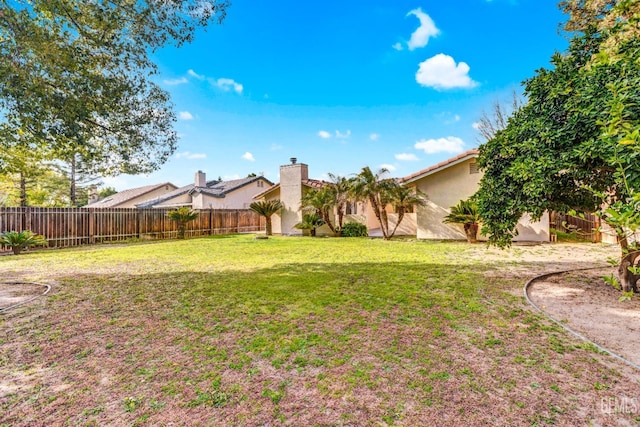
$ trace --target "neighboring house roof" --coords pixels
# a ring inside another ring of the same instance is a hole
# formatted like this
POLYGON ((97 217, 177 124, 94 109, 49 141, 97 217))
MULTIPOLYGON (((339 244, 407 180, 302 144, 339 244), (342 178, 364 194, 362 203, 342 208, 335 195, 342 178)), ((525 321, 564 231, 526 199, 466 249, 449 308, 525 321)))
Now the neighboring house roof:
POLYGON ((249 177, 241 179, 226 181, 220 181, 214 180, 206 182, 206 187, 196 187, 195 184, 190 184, 165 194, 161 197, 145 201, 136 205, 139 208, 149 208, 165 202, 176 197, 186 194, 200 193, 215 197, 224 198, 225 195, 242 187, 258 180, 262 179, 271 184, 273 183, 262 176, 258 176, 254 177, 249 177))
MULTIPOLYGON (((307 187, 312 188, 321 188, 328 184, 327 181, 311 179, 305 179, 307 180, 302 180, 302 184, 307 187)), ((280 188, 280 183, 274 185, 257 194, 252 198, 257 199, 265 196, 270 193, 280 188)))
POLYGON ((440 171, 445 169, 456 164, 461 163, 467 160, 478 157, 479 153, 479 149, 471 149, 459 155, 422 170, 403 178, 399 179, 399 182, 404 183, 408 183, 413 182, 440 171))
POLYGON ((274 184, 263 176, 256 176, 254 177, 249 177, 241 179, 226 181, 222 181, 210 186, 204 187, 194 187, 188 192, 191 194, 198 192, 213 197, 224 198, 226 194, 236 190, 259 180, 264 180, 270 185, 274 184))
POLYGON ((152 192, 164 186, 170 186, 176 189, 176 186, 168 181, 164 183, 151 185, 129 189, 124 190, 109 196, 104 199, 86 205, 83 207, 89 208, 116 207, 133 199, 141 197, 148 193, 152 192))

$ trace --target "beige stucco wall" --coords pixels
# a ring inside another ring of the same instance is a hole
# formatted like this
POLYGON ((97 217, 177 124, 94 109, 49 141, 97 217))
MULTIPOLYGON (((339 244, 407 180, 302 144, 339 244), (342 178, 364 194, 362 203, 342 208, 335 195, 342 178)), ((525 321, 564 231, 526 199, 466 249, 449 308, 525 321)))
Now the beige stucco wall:
POLYGON ((191 206, 191 197, 187 192, 185 194, 172 198, 161 203, 153 206, 155 208, 166 207, 187 206, 191 206))
POLYGON ((470 163, 475 162, 475 158, 468 160, 432 174, 415 182, 416 187, 428 196, 428 204, 423 207, 417 207, 417 237, 421 239, 465 239, 465 234, 460 226, 452 224, 443 224, 443 219, 450 211, 450 207, 455 205, 461 200, 466 199, 471 196, 478 190, 481 173, 469 174, 470 163))
POLYGON ((550 226, 548 213, 544 213, 539 221, 533 222, 529 215, 524 215, 517 224, 517 230, 519 234, 512 241, 531 241, 548 242, 550 239, 550 226))
POLYGON ((302 213, 300 210, 301 200, 303 192, 303 187, 302 180, 308 179, 308 165, 301 163, 291 164, 280 166, 280 199, 283 205, 283 208, 280 215, 280 233, 286 235, 303 235, 302 231, 293 227, 302 220, 302 213))
MULTIPOLYGON (((475 162, 475 159, 470 159, 427 176, 415 182, 416 187, 427 195, 428 201, 426 206, 417 208, 417 237, 421 239, 443 239, 464 240, 466 237, 462 226, 457 224, 443 224, 444 217, 449 214, 451 206, 455 205, 461 200, 467 199, 478 190, 482 173, 470 173, 470 163, 475 162)), ((518 223, 517 228, 519 234, 513 241, 549 241, 549 216, 544 214, 540 221, 532 222, 526 214, 518 223)))
MULTIPOLYGON (((281 221, 281 217, 280 213, 275 214, 271 217, 272 221, 272 234, 282 234, 281 221)), ((264 199, 267 200, 275 200, 280 199, 280 189, 278 188, 268 194, 264 199)))
POLYGON ((254 201, 253 198, 254 196, 270 186, 270 185, 266 180, 260 179, 256 181, 235 190, 225 195, 225 198, 219 198, 204 194, 194 193, 193 203, 194 202, 193 209, 248 209, 250 204, 254 201), (263 186, 259 187, 257 182, 261 182, 263 186))

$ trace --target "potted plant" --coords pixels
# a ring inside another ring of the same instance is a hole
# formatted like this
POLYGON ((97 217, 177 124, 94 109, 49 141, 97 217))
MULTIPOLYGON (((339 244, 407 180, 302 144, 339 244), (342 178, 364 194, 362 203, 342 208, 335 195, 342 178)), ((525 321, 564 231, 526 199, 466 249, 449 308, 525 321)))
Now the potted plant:
POLYGON ((0 245, 10 247, 15 255, 21 254, 22 249, 33 246, 41 246, 49 244, 43 235, 38 235, 29 230, 25 230, 20 232, 14 231, 8 231, 0 233, 0 245))
POLYGON ((453 223, 462 224, 466 235, 467 241, 470 243, 477 243, 477 235, 481 219, 479 213, 477 205, 474 200, 468 199, 466 200, 462 200, 455 206, 451 207, 451 213, 445 217, 443 222, 448 223, 453 223))

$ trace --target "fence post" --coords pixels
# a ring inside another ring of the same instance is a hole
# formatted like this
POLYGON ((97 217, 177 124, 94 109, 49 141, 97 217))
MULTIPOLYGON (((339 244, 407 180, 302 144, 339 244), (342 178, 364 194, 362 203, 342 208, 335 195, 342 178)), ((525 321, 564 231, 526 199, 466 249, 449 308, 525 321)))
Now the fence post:
POLYGON ((25 223, 23 227, 23 230, 31 230, 32 227, 31 212, 32 214, 31 209, 30 207, 26 207, 25 210, 25 219, 26 219, 25 223))

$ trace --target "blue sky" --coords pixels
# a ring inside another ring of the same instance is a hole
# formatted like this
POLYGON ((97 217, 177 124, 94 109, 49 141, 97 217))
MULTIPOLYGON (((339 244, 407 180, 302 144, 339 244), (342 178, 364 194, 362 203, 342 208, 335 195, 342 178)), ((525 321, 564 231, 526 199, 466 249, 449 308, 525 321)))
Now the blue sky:
POLYGON ((175 126, 180 138, 176 154, 158 171, 146 176, 123 176, 105 179, 103 184, 114 186, 117 190, 168 181, 181 186, 192 182, 195 171, 204 170, 209 178, 234 179, 258 172, 277 183, 279 166, 293 157, 308 164, 311 177, 323 179, 328 172, 348 176, 365 166, 389 168, 393 176, 405 176, 479 145, 479 135, 473 126, 483 112, 498 100, 509 101, 511 90, 521 91, 521 82, 542 67, 548 67, 552 53, 564 50, 568 41, 557 31, 564 18, 553 0, 467 0, 454 2, 370 0, 366 1, 234 0, 224 23, 198 32, 194 43, 178 48, 165 48, 152 56, 161 69, 156 81, 170 93, 179 119, 175 126))

